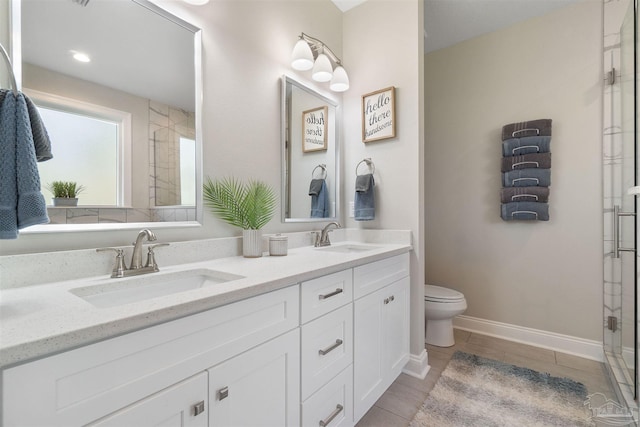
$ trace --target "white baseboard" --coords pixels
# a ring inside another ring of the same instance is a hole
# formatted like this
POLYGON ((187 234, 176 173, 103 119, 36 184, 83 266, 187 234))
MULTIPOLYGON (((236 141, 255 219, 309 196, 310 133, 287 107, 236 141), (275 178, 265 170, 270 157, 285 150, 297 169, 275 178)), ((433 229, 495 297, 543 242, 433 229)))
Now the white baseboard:
POLYGON ((402 372, 415 378, 424 379, 431 368, 428 364, 428 356, 426 350, 423 349, 422 354, 416 355, 410 354, 409 360, 403 369, 402 372))
POLYGON ((546 331, 529 328, 461 315, 454 318, 453 323, 455 328, 531 345, 552 350, 575 355, 581 357, 598 361, 603 362, 605 357, 602 342, 569 336, 546 331))

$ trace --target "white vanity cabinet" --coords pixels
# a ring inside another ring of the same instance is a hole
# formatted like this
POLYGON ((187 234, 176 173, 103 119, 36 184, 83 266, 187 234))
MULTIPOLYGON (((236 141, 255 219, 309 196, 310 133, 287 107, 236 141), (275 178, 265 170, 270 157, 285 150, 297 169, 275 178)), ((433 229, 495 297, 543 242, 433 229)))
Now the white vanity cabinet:
MULTIPOLYGON (((286 410, 288 419, 299 419, 299 286, 285 288, 169 322, 7 369, 2 372, 2 423, 3 427, 26 426, 79 426, 101 421, 124 425, 115 420, 135 419, 139 416, 148 421, 129 425, 153 425, 154 417, 146 418, 145 414, 161 408, 168 425, 189 425, 178 419, 188 411, 196 425, 207 425, 209 407, 207 395, 213 393, 206 385, 216 382, 214 375, 222 374, 223 370, 208 369, 225 363, 231 366, 236 358, 259 352, 260 344, 274 342, 281 336, 287 337, 283 349, 272 352, 264 351, 268 358, 286 357, 288 387, 295 383, 295 393, 288 388, 286 406, 265 408, 262 417, 282 419, 281 413, 286 410), (205 380, 205 387, 194 386, 201 391, 191 396, 191 376, 197 384, 205 380), (163 397, 179 395, 188 400, 170 399, 165 402, 163 397)), ((258 392, 266 396, 270 393, 263 376, 265 369, 245 373, 243 382, 261 385, 258 392)), ((236 366, 245 360, 237 359, 236 366)))
POLYGON ((404 254, 354 268, 354 286, 356 298, 354 302, 354 422, 360 420, 363 416, 398 376, 409 359, 409 295, 410 287, 408 254, 404 254))

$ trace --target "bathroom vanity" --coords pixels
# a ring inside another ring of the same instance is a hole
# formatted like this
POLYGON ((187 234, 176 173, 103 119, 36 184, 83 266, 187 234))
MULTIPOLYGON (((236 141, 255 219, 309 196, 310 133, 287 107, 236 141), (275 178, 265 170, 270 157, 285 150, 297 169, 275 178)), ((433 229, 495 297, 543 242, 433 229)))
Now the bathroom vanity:
MULTIPOLYGON (((43 325, 40 337, 2 340, 2 425, 118 426, 127 425, 235 426, 295 426, 299 425, 342 426, 354 425, 398 376, 409 358, 409 244, 339 244, 324 249, 307 247, 290 250, 288 257, 265 257, 256 260, 233 257, 169 268, 155 277, 203 274, 208 270, 222 271, 235 279, 203 288, 115 306, 93 306, 86 290, 92 286, 104 286, 105 280, 82 280, 49 284, 50 291, 64 294, 53 298, 61 306, 59 315, 74 306, 73 320, 59 327, 43 325), (128 320, 137 330, 125 332, 128 320)), ((21 291, 27 296, 32 287, 11 290, 5 306, 19 303, 21 291)))

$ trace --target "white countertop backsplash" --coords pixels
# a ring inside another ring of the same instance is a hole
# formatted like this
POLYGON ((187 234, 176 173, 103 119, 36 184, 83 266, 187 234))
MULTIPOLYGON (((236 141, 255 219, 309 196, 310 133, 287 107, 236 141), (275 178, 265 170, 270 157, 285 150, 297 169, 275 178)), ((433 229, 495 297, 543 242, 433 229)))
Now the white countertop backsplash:
MULTIPOLYGON (((288 233, 289 251, 287 256, 268 257, 268 235, 264 236, 265 257, 257 258, 245 258, 241 256, 241 238, 225 238, 173 243, 157 250, 156 258, 161 271, 150 275, 204 268, 240 275, 244 278, 207 287, 109 308, 97 308, 68 290, 103 283, 109 279, 115 255, 111 253, 96 253, 95 249, 5 256, 0 257, 0 354, 0 368, 5 367, 95 342, 278 289, 312 278, 406 252, 411 250, 411 232, 403 230, 375 230, 341 229, 331 232, 331 243, 352 242, 379 245, 375 250, 356 253, 343 253, 315 250, 311 245, 311 233, 288 233)), ((124 256, 128 264, 132 252, 129 247, 124 256)), ((159 235, 156 244, 163 241, 159 235)))

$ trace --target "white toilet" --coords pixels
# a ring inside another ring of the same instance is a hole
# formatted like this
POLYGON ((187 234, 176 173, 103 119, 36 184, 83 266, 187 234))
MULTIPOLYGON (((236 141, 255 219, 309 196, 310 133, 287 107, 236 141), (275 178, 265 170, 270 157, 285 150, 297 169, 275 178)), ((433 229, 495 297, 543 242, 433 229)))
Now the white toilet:
POLYGON ((454 317, 464 312, 467 308, 467 304, 463 294, 454 290, 438 286, 430 285, 425 285, 425 311, 426 327, 425 342, 428 344, 441 347, 449 347, 454 345, 453 325, 452 321, 454 317))

